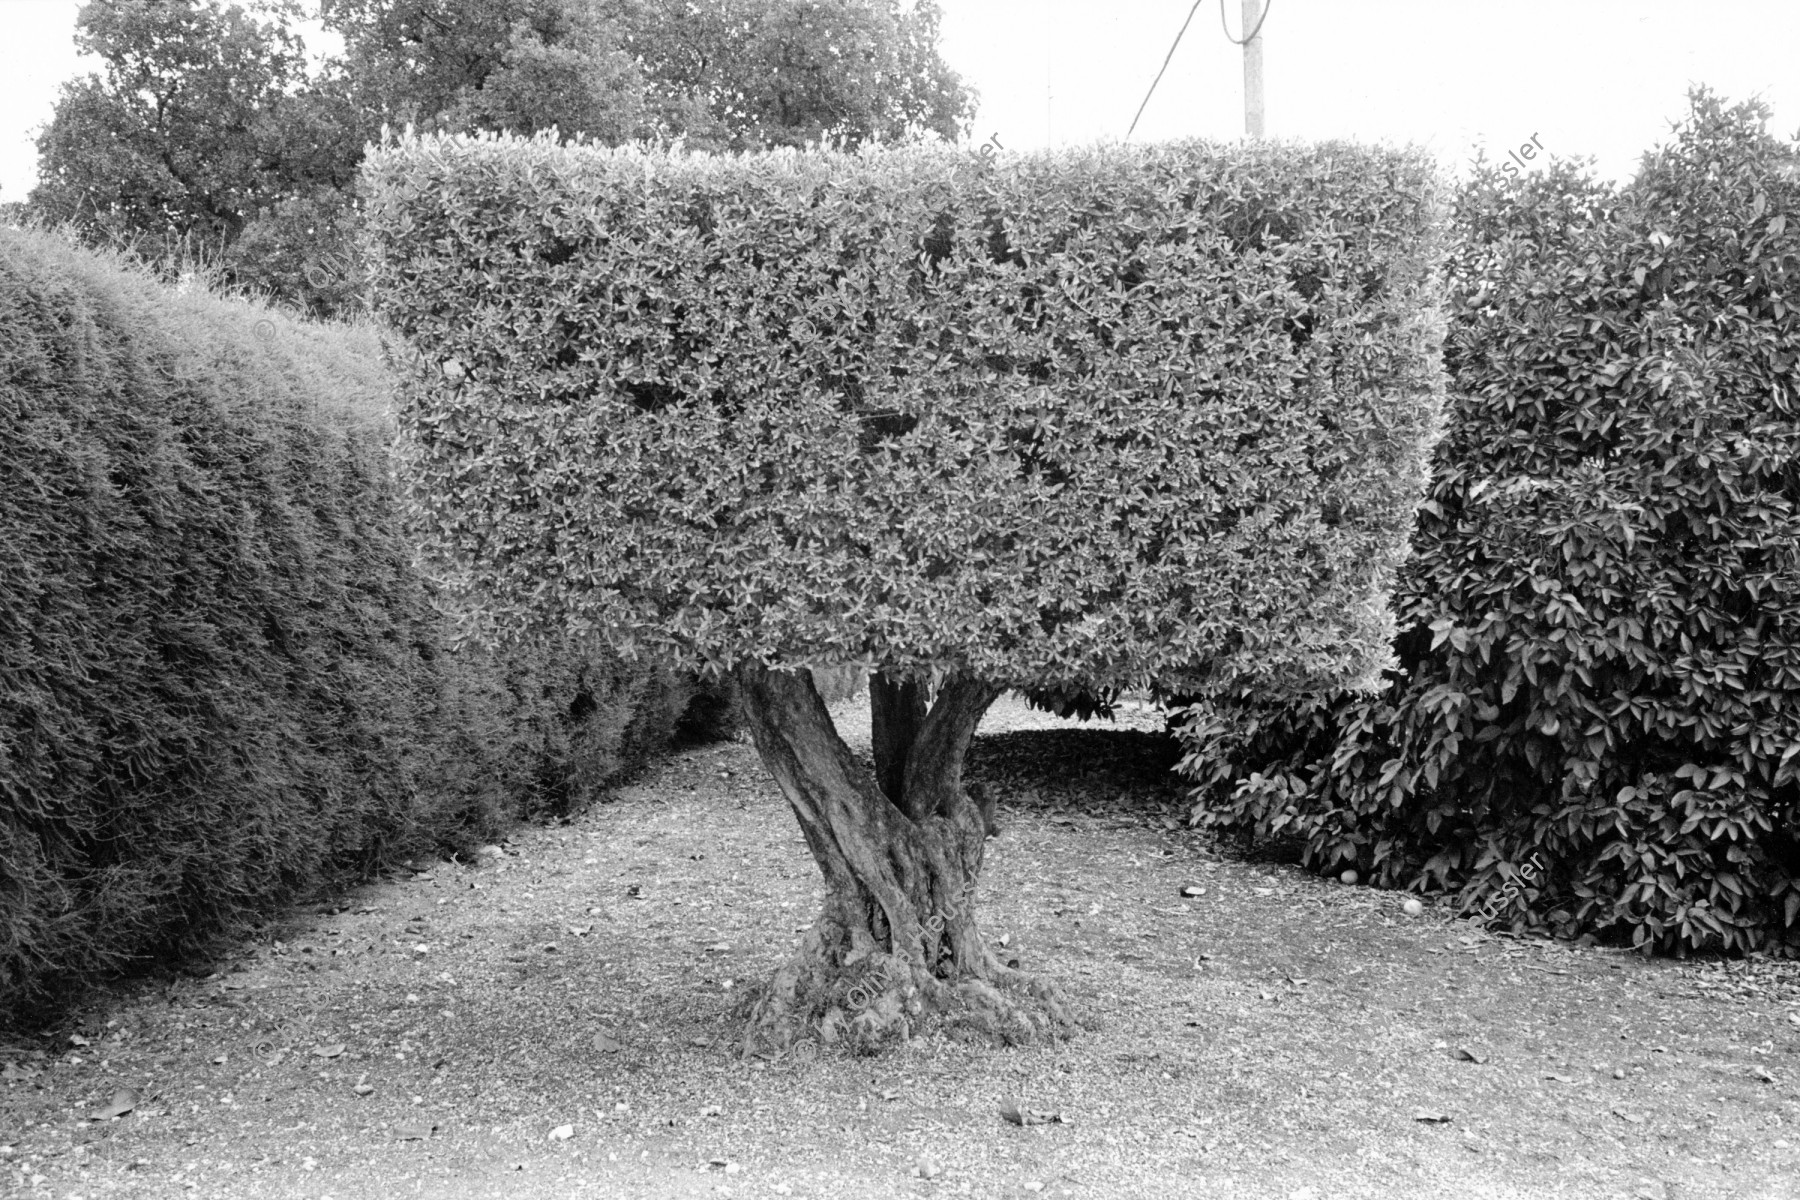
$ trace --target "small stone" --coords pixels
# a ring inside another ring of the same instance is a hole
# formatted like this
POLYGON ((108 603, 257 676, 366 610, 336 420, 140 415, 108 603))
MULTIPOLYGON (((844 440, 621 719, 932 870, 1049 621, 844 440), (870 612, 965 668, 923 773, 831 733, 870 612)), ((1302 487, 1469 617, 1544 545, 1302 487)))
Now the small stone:
POLYGON ((1339 879, 1342 884, 1349 885, 1353 885, 1357 883, 1359 877, 1357 872, 1353 869, 1347 869, 1340 874, 1339 879))
POLYGON ((1423 905, 1417 898, 1409 898, 1403 903, 1402 910, 1407 916, 1416 917, 1422 914, 1423 910, 1423 905))
POLYGON ((553 1129, 548 1135, 550 1140, 563 1141, 571 1139, 574 1135, 575 1131, 572 1124, 564 1124, 553 1129))

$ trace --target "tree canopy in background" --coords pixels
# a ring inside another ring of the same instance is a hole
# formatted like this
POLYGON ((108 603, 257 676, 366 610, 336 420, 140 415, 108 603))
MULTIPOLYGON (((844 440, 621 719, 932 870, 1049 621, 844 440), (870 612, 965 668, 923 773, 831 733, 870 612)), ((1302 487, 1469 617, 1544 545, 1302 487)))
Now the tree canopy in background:
POLYGON ((103 60, 103 71, 64 85, 52 121, 39 137, 40 181, 29 202, 42 215, 135 240, 144 235, 233 239, 258 211, 280 198, 282 181, 277 115, 305 84, 303 48, 274 11, 262 21, 235 7, 163 0, 109 0, 82 8, 75 37, 80 50, 103 60))
POLYGON ((246 7, 212 0, 91 0, 77 18, 77 42, 103 69, 65 85, 51 121, 39 137, 40 182, 26 204, 30 216, 75 226, 90 240, 128 246, 171 271, 199 265, 217 268, 229 285, 260 291, 320 315, 344 314, 361 306, 354 247, 355 179, 364 148, 384 127, 558 134, 613 145, 643 138, 714 151, 963 136, 974 97, 938 54, 939 12, 931 0, 321 0, 261 0, 246 7), (299 29, 309 17, 343 38, 342 54, 309 56, 299 29))

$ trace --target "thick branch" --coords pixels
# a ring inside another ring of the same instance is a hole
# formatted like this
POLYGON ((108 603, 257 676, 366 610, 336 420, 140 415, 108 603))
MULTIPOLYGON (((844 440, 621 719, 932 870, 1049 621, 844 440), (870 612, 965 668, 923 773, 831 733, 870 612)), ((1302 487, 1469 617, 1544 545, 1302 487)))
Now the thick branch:
POLYGON ((915 822, 941 815, 960 828, 973 831, 979 836, 983 831, 983 820, 962 791, 961 780, 964 756, 985 712, 1000 695, 1001 688, 970 676, 954 676, 943 683, 912 744, 905 767, 906 796, 905 811, 915 822))
MULTIPOLYGON (((909 894, 911 882, 895 868, 906 856, 893 853, 895 844, 918 842, 920 829, 884 796, 871 774, 840 738, 808 671, 779 672, 748 663, 737 668, 745 716, 760 757, 792 806, 833 896, 859 896, 880 909, 895 953, 919 956, 920 916, 909 894)), ((866 952, 883 947, 858 946, 866 952)))

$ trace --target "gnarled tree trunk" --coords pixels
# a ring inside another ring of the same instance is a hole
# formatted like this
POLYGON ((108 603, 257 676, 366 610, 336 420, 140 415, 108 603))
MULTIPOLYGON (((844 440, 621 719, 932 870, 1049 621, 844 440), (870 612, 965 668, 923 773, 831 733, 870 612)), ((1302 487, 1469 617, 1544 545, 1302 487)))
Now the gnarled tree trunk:
POLYGON ((826 883, 824 908, 795 955, 755 998, 743 1044, 747 1052, 778 1051, 812 1039, 868 1052, 909 1036, 934 1019, 953 1029, 1007 1044, 1058 1036, 1071 1028, 1070 1017, 1050 988, 1002 964, 983 942, 974 915, 975 886, 983 860, 984 818, 960 786, 964 752, 998 689, 973 678, 951 677, 927 709, 920 684, 874 677, 871 682, 876 771, 872 772, 843 743, 807 672, 776 672, 752 664, 737 670, 745 715, 760 756, 790 802, 826 883))

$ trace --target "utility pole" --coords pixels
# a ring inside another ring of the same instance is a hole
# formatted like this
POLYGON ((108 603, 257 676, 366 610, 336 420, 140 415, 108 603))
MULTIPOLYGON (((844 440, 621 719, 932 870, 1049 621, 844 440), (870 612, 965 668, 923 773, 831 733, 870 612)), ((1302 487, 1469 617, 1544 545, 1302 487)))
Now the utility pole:
POLYGON ((1251 138, 1264 137, 1264 102, 1261 24, 1263 12, 1263 0, 1242 0, 1242 27, 1246 32, 1243 48, 1245 135, 1251 138))

